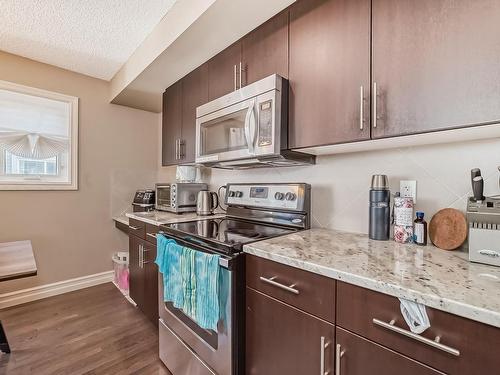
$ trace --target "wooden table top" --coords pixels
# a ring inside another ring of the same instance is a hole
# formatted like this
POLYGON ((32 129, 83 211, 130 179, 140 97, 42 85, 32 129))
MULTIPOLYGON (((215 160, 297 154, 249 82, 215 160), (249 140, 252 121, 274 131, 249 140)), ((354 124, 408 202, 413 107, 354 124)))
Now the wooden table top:
POLYGON ((0 243, 0 281, 4 281, 19 278, 36 275, 37 271, 37 268, 33 252, 31 241, 28 240, 24 241, 18 241, 14 242, 0 243))

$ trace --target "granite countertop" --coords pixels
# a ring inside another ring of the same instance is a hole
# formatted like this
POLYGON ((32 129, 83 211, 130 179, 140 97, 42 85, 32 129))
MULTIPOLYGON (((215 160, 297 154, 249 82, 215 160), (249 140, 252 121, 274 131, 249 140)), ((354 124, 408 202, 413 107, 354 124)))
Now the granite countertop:
POLYGON ((253 243, 244 246, 244 252, 254 255, 390 295, 415 301, 431 307, 500 328, 500 268, 468 262, 467 253, 459 251, 449 252, 430 246, 405 245, 389 241, 372 241, 366 235, 323 229, 312 229, 293 234, 253 243))
POLYGON ((132 218, 141 221, 154 225, 158 226, 164 224, 177 223, 190 221, 197 220, 201 220, 217 218, 221 218, 225 216, 225 213, 221 213, 217 212, 213 215, 205 216, 199 216, 194 212, 190 212, 179 214, 161 211, 152 211, 148 212, 144 212, 126 213, 125 215, 127 218, 127 226, 128 224, 128 218, 132 218))

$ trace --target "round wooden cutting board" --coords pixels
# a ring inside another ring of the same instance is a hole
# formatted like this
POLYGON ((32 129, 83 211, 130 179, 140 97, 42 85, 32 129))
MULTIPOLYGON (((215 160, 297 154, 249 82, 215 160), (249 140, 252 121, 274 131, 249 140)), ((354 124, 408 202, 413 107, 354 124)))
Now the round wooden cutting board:
POLYGON ((467 237, 467 231, 468 231, 466 218, 463 213, 458 210, 450 208, 439 210, 432 218, 429 225, 429 235, 433 244, 439 248, 446 250, 454 250, 460 247, 465 241, 467 237))

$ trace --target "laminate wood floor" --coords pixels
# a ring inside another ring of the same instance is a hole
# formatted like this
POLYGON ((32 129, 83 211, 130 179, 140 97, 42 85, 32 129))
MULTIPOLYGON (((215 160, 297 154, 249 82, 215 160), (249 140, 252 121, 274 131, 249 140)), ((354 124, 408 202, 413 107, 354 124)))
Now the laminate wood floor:
POLYGON ((10 355, 0 354, 0 375, 38 375, 117 374, 166 375, 170 374, 158 357, 158 330, 146 317, 129 303, 124 298, 112 283, 101 285, 2 310, 0 316, 8 337, 12 352, 10 355))

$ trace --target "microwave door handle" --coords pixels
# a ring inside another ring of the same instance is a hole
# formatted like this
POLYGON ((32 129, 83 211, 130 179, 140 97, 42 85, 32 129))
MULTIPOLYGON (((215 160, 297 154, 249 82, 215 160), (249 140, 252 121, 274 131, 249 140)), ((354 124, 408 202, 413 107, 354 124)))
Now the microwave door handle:
POLYGON ((248 146, 249 153, 254 155, 255 149, 255 141, 257 129, 256 117, 255 112, 255 100, 253 100, 250 106, 246 115, 245 122, 245 135, 248 146))
POLYGON ((249 152, 249 153, 253 153, 253 143, 251 142, 250 131, 250 120, 253 110, 254 101, 253 100, 249 107, 246 114, 244 126, 244 132, 245 138, 249 152))

